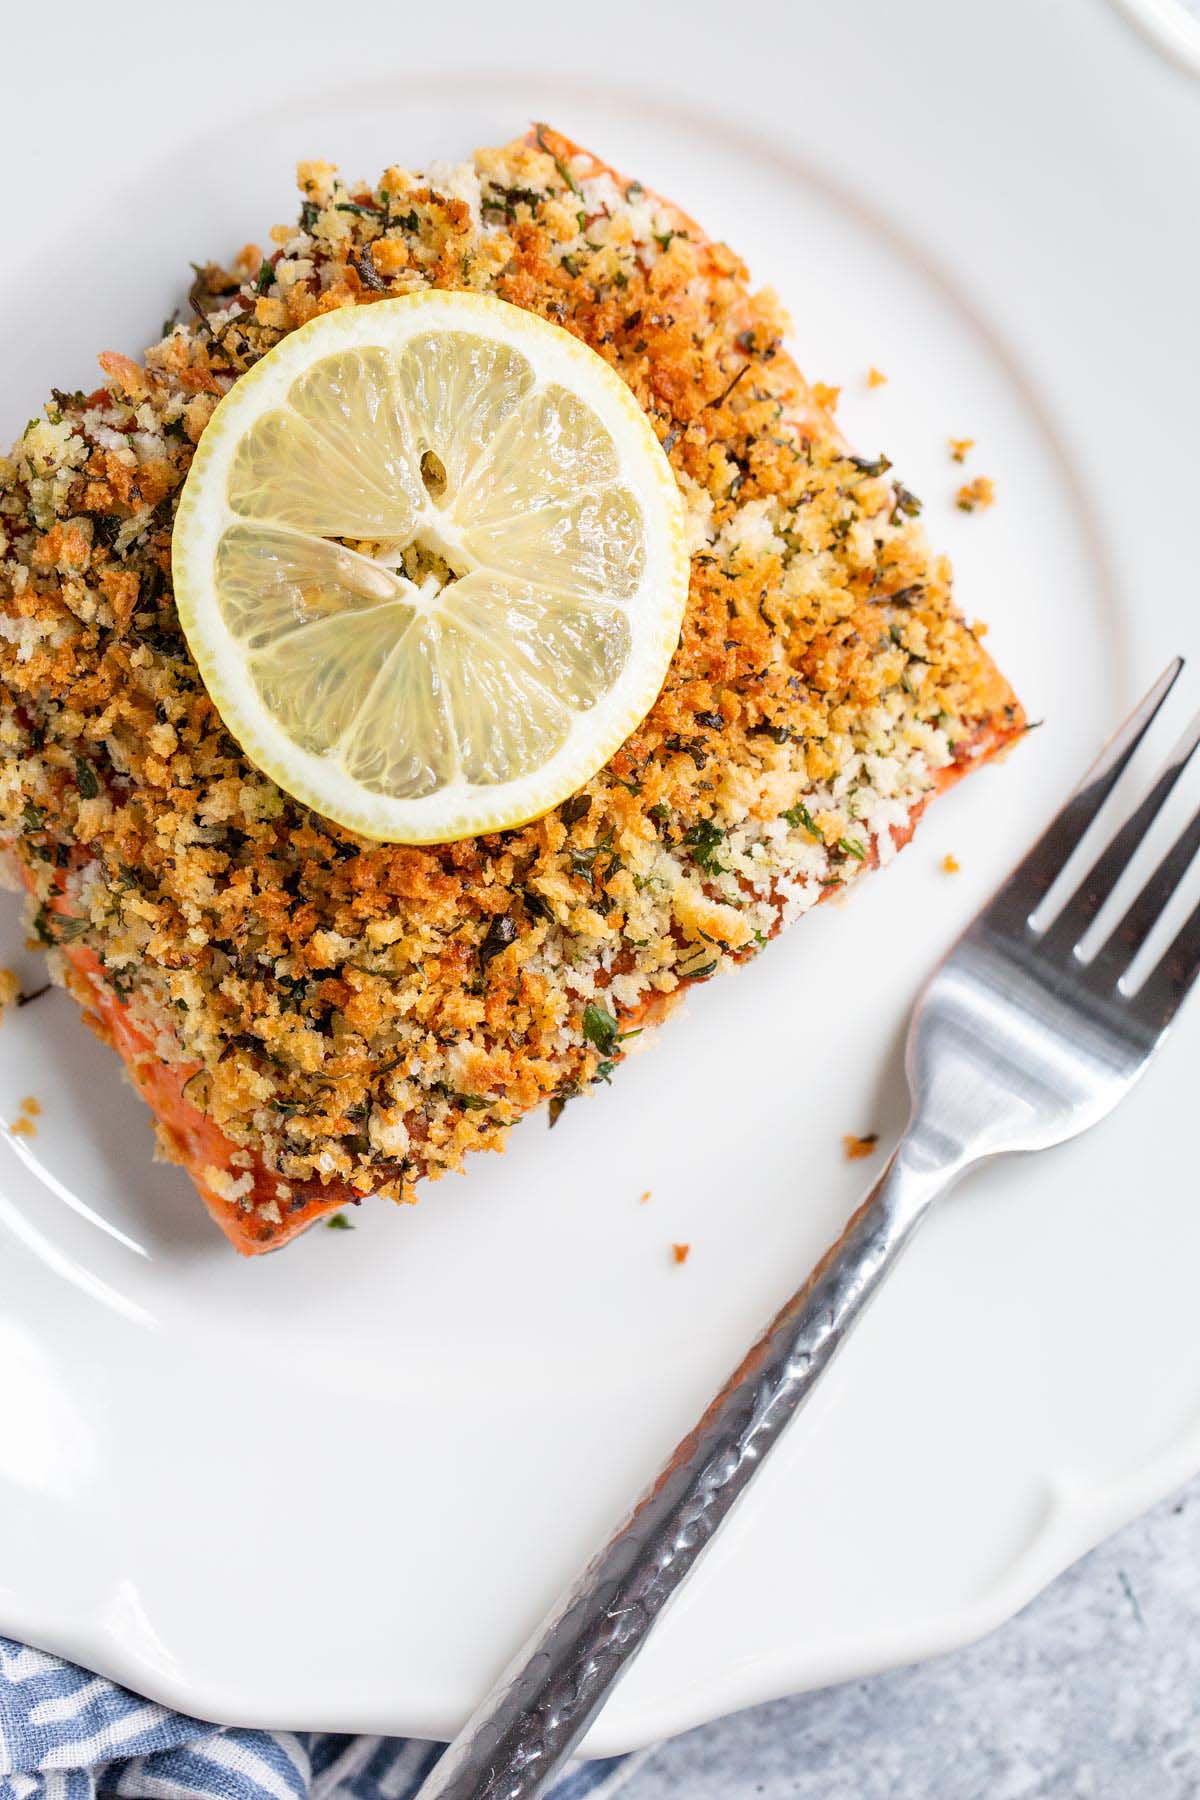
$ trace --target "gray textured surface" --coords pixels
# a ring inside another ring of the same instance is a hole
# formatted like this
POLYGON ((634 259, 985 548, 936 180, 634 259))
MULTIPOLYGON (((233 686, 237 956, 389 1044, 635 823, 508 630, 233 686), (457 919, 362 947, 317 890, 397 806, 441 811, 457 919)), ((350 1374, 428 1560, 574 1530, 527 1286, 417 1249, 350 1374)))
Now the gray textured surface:
POLYGON ((1200 1479, 1078 1563, 1013 1621, 977 1645, 925 1665, 758 1708, 688 1734, 664 1746, 633 1775, 621 1800, 963 1800, 1058 1800, 1188 1800, 1200 1794, 1200 1479))

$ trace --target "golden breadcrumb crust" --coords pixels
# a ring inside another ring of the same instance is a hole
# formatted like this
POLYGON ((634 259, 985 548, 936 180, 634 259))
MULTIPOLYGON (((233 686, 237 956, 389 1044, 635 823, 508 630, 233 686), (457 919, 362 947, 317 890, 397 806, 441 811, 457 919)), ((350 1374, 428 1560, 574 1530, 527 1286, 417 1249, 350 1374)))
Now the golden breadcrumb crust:
POLYGON ((682 986, 754 953, 780 925, 891 853, 920 805, 952 773, 1022 730, 1020 706, 952 602, 950 567, 928 549, 912 497, 883 458, 856 458, 781 344, 787 321, 770 293, 752 293, 739 258, 674 209, 550 133, 421 176, 389 168, 375 187, 347 186, 328 163, 300 165, 301 219, 193 283, 189 313, 138 361, 106 352, 103 388, 91 395, 58 393, 0 464, 0 828, 33 891, 37 932, 86 998, 87 970, 110 987, 127 1020, 187 1082, 186 1098, 235 1150, 206 1180, 270 1244, 299 1192, 410 1194, 407 1179, 459 1167, 467 1150, 501 1147, 507 1125, 548 1097, 556 1107, 621 1061, 621 1032, 660 1011, 682 986), (300 807, 250 765, 222 726, 181 637, 170 588, 170 535, 175 498, 215 402, 253 361, 314 314, 428 286, 485 290, 562 325, 597 350, 632 388, 669 455, 688 509, 692 566, 689 606, 668 680, 652 712, 587 787, 548 816, 517 830, 427 849, 368 843, 300 807))

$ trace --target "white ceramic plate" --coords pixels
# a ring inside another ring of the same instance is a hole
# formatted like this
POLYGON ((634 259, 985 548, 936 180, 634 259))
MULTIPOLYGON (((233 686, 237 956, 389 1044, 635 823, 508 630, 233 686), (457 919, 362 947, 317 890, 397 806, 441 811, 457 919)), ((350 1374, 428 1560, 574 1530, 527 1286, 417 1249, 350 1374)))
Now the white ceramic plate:
MULTIPOLYGON (((703 989, 611 1090, 517 1131, 511 1149, 404 1212, 367 1204, 352 1235, 317 1230, 282 1255, 246 1264, 229 1253, 179 1172, 153 1165, 143 1109, 60 995, 9 1017, 0 1033, 0 1116, 31 1091, 45 1107, 37 1142, 0 1146, 0 1628, 104 1670, 161 1699, 228 1721, 448 1734, 848 1212, 869 1166, 843 1162, 840 1134, 901 1126, 900 1033, 921 976, 1050 811, 1100 738, 1174 650, 1196 649, 1197 236, 1187 225, 1200 184, 1200 91, 1100 0, 807 4, 769 10, 742 36, 717 6, 692 6, 686 24, 617 0, 596 31, 568 37, 561 7, 458 5, 453 33, 375 4, 332 46, 318 6, 294 8, 286 42, 251 9, 127 10, 118 41, 101 44, 86 8, 27 21, 2 97, 19 193, 0 281, 0 354, 6 430, 17 430, 49 386, 88 381, 93 351, 141 346, 178 299, 186 258, 225 253, 293 212, 288 169, 298 155, 332 155, 356 173, 495 141, 546 115, 728 236, 792 307, 803 365, 844 388, 843 420, 864 451, 886 445, 957 565, 960 595, 1045 729, 934 809, 910 850, 845 908, 823 908, 736 978, 703 989), (969 519, 954 510, 949 435, 973 435, 999 504, 969 519)), ((1122 1113, 1076 1146, 979 1177, 933 1222, 811 1408, 613 1700, 589 1743, 597 1753, 641 1743, 732 1707, 957 1645, 1003 1618, 1098 1537, 1200 1465, 1199 1228, 1191 1134, 1200 1006, 1122 1113)), ((0 958, 38 978, 7 904, 0 958)))

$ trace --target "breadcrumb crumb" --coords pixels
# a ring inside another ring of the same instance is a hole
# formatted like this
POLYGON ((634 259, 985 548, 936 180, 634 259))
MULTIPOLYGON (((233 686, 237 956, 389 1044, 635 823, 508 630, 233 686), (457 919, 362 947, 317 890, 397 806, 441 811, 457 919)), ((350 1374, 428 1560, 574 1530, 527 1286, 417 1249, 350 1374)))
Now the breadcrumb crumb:
POLYGON ((678 1266, 685 1263, 689 1256, 691 1247, 690 1243, 676 1243, 671 1246, 673 1259, 678 1266))
POLYGON ((643 1205, 649 1202, 652 1196, 652 1190, 646 1190, 639 1196, 639 1204, 643 1205))
POLYGON ((7 1008, 18 1000, 20 993, 20 981, 15 972, 7 968, 1 968, 0 973, 0 1024, 7 1008))
POLYGON ((22 1114, 14 1121, 9 1126, 10 1133, 15 1136, 23 1136, 32 1139, 37 1135, 37 1126, 34 1120, 22 1114))
POLYGON ((32 1117, 40 1116, 42 1109, 41 1103, 33 1096, 24 1096, 19 1103, 20 1112, 32 1117))
POLYGON ((975 446, 975 439, 968 437, 958 439, 951 437, 949 441, 952 461, 961 464, 965 462, 967 454, 975 446))
POLYGON ((942 860, 942 868, 944 873, 948 874, 954 874, 960 872, 961 865, 954 855, 948 852, 944 856, 942 860))
POLYGON ((842 1140, 846 1158, 852 1161, 865 1158, 874 1153, 879 1140, 879 1135, 876 1131, 860 1136, 849 1134, 844 1135, 842 1140))
POLYGON ((836 411, 840 396, 841 386, 833 386, 820 382, 814 382, 812 386, 812 396, 817 406, 831 413, 836 411))
POLYGON ((959 509, 966 512, 989 508, 995 503, 995 486, 993 480, 985 476, 979 476, 961 486, 956 495, 956 503, 959 509))
POLYGON ((889 377, 873 365, 867 372, 867 385, 871 390, 887 384, 889 377))

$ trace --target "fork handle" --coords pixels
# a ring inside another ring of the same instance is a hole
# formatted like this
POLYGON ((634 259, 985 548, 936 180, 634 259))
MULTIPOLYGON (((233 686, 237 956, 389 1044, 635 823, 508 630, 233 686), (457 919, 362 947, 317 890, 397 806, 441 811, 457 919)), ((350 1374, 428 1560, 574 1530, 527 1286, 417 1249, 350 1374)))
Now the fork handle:
POLYGON ((566 1761, 676 1592, 813 1388, 951 1173, 936 1166, 911 1137, 905 1139, 835 1245, 770 1324, 626 1519, 548 1616, 459 1733, 420 1790, 417 1800, 534 1800, 566 1761))

